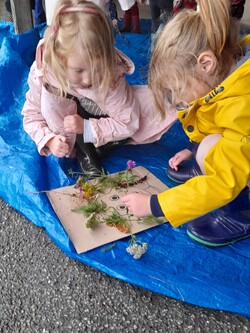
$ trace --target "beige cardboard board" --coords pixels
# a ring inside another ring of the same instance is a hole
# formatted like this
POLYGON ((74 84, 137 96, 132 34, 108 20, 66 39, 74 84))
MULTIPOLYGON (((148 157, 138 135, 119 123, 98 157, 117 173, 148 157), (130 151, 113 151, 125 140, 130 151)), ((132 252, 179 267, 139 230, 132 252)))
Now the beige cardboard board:
MULTIPOLYGON (((69 186, 47 192, 48 197, 54 210, 65 229, 69 237, 74 245, 77 252, 79 254, 116 240, 129 236, 129 234, 126 234, 120 231, 115 227, 110 227, 105 224, 101 224, 91 229, 85 227, 86 217, 81 213, 72 212, 72 209, 78 208, 84 205, 84 201, 78 196, 79 191, 73 186, 69 186)), ((103 201, 110 207, 115 207, 122 216, 128 216, 127 213, 126 207, 121 203, 120 198, 129 193, 138 192, 148 194, 156 194, 168 189, 166 185, 164 184, 151 173, 143 167, 140 166, 133 169, 133 174, 143 177, 147 175, 147 180, 142 183, 131 186, 125 189, 107 189, 104 194, 100 194, 97 199, 99 202, 103 201)), ((133 234, 154 227, 159 224, 150 224, 140 223, 140 220, 133 216, 132 215, 131 229, 133 234)), ((95 181, 94 179, 89 182, 95 181)))

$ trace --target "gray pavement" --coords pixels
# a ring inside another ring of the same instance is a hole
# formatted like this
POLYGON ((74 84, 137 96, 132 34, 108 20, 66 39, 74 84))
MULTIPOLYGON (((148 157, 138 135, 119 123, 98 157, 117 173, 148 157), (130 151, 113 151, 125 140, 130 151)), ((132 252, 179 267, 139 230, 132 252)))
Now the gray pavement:
MULTIPOLYGON (((43 229, 37 227, 22 216, 0 199, 0 333, 76 333, 80 332, 115 333, 238 333, 250 333, 250 318, 243 317, 232 313, 201 308, 177 301, 168 297, 147 291, 111 277, 67 257, 48 237, 43 229)), ((0 1, 0 19, 6 19, 3 0, 0 1)))
POLYGON ((43 229, 37 227, 22 216, 0 199, 0 207, 1 211, 0 222, 0 333, 75 333, 79 332, 118 333, 199 333, 250 333, 250 318, 226 312, 201 308, 177 301, 168 297, 144 290, 104 274, 81 263, 68 258, 49 238, 43 229))

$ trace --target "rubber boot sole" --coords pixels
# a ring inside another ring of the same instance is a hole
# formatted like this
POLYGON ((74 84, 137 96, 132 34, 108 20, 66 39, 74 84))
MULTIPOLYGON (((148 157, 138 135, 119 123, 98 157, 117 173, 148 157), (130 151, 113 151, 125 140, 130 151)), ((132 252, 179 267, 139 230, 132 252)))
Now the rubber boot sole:
POLYGON ((233 244, 238 241, 246 239, 250 237, 250 235, 247 235, 238 239, 223 243, 218 244, 216 243, 212 243, 201 239, 197 237, 192 234, 187 230, 187 233, 190 238, 195 241, 201 244, 205 245, 209 247, 217 247, 226 246, 232 244, 233 244))

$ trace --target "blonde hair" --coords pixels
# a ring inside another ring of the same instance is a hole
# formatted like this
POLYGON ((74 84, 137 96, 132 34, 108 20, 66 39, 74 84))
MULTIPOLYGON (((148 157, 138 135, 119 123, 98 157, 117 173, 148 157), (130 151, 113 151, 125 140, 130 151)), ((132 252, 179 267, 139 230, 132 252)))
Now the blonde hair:
POLYGON ((166 107, 166 99, 167 95, 171 96, 173 103, 176 97, 180 97, 184 89, 188 83, 188 78, 191 74, 194 78, 199 79, 199 75, 196 69, 197 60, 199 55, 204 51, 211 51, 215 56, 217 60, 217 73, 214 79, 215 86, 221 82, 229 73, 231 67, 235 60, 235 56, 239 49, 238 36, 231 28, 230 9, 230 0, 198 0, 199 11, 187 10, 183 10, 174 17, 165 26, 157 39, 150 64, 149 73, 149 85, 156 107, 163 117, 166 107))
POLYGON ((47 28, 44 37, 44 77, 46 82, 49 71, 51 71, 59 83, 60 95, 65 96, 68 87, 67 68, 68 57, 75 52, 79 52, 83 59, 87 59, 90 64, 92 75, 92 86, 97 89, 101 94, 105 95, 112 84, 114 74, 115 62, 115 53, 113 31, 109 19, 104 11, 99 7, 91 2, 80 0, 59 0, 56 6, 51 26, 47 28))

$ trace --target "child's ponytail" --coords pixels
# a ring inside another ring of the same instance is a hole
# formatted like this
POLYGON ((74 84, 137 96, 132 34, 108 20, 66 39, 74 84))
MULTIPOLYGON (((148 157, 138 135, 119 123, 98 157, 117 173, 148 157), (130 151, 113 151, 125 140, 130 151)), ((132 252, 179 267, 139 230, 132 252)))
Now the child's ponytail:
POLYGON ((157 38, 150 64, 148 84, 152 94, 155 105, 162 117, 166 113, 167 94, 174 104, 175 99, 181 97, 185 87, 189 84, 188 77, 192 76, 197 79, 201 79, 196 65, 200 54, 206 51, 211 51, 214 55, 217 61, 216 73, 213 78, 213 81, 208 84, 214 87, 225 79, 230 72, 237 59, 242 52, 239 43, 239 38, 235 23, 230 16, 230 0, 198 0, 198 11, 190 10, 182 10, 167 23, 157 38))
POLYGON ((199 7, 199 11, 201 19, 205 27, 208 43, 210 46, 211 50, 217 58, 220 56, 227 42, 230 28, 230 10, 231 0, 197 0, 198 5, 199 7))

